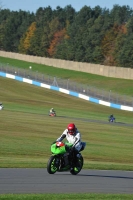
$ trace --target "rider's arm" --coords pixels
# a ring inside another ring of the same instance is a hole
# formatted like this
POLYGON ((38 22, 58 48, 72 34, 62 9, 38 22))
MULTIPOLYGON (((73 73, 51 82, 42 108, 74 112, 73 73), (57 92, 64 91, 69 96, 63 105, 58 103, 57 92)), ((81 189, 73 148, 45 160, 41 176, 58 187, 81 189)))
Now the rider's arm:
POLYGON ((62 134, 56 141, 60 141, 59 142, 63 140, 66 136, 67 132, 67 130, 65 130, 62 134))
POLYGON ((60 136, 56 141, 60 142, 67 136, 64 134, 60 136))

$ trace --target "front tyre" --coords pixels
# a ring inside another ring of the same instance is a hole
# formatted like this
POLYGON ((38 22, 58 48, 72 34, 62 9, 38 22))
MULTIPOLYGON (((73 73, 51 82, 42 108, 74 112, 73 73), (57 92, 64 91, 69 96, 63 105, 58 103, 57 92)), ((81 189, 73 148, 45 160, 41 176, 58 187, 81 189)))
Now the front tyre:
POLYGON ((47 166, 47 171, 49 174, 53 174, 56 173, 59 167, 59 158, 56 156, 51 156, 48 161, 47 166))

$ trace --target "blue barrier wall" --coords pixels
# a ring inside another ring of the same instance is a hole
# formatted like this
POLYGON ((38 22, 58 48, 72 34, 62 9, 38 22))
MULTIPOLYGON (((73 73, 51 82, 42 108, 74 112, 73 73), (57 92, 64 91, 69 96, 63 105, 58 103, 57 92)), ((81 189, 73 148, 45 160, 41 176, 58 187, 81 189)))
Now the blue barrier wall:
POLYGON ((19 81, 35 85, 41 87, 57 91, 70 95, 76 97, 86 100, 87 100, 94 103, 106 106, 113 108, 118 109, 129 111, 133 111, 133 107, 126 106, 112 103, 101 100, 87 96, 73 91, 71 91, 61 88, 55 86, 51 86, 46 84, 31 80, 31 79, 24 78, 10 74, 2 72, 0 72, 0 76, 13 79, 19 81))

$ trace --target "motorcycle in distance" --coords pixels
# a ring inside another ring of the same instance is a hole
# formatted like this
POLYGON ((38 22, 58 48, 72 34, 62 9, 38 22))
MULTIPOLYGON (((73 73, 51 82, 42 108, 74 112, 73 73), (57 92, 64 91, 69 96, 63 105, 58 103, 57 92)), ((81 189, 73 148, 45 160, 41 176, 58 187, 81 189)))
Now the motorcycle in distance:
POLYGON ((114 123, 112 122, 116 122, 115 119, 116 121, 115 117, 109 117, 108 121, 114 123))
POLYGON ((56 117, 56 112, 49 112, 49 116, 56 117))
POLYGON ((61 172, 70 171, 71 174, 73 175, 77 175, 81 170, 83 166, 84 161, 82 156, 80 152, 79 151, 78 156, 75 156, 74 152, 70 152, 70 150, 72 146, 72 144, 67 142, 55 142, 55 143, 51 145, 51 150, 52 154, 47 163, 47 171, 49 174, 53 174, 57 172, 61 172))
POLYGON ((0 109, 1 111, 4 107, 2 103, 0 103, 0 109))

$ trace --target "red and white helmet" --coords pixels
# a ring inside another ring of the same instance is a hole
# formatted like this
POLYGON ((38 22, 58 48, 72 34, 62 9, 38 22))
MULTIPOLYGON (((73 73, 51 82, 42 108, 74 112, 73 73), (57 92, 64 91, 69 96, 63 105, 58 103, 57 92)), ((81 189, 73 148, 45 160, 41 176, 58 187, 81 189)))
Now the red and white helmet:
POLYGON ((68 132, 70 135, 74 135, 76 131, 76 129, 75 124, 71 123, 69 125, 68 123, 67 130, 68 128, 68 132))

